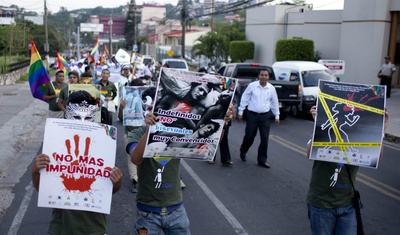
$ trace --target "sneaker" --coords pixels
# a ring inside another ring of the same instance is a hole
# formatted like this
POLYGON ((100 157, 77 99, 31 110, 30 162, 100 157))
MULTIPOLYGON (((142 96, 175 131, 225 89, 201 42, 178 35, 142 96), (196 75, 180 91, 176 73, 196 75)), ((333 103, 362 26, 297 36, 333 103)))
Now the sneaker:
POLYGON ((133 193, 137 193, 138 189, 137 190, 138 186, 137 182, 133 179, 132 178, 131 191, 133 193))
POLYGON ((183 190, 186 186, 182 180, 180 180, 180 185, 183 190))
POLYGON ((210 164, 214 164, 215 162, 213 160, 209 160, 208 163, 210 164))

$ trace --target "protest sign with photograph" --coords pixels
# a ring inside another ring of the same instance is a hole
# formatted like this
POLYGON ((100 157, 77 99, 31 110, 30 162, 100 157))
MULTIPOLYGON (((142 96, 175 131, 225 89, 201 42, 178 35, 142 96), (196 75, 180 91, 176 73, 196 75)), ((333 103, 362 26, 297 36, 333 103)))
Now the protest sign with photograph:
POLYGON ((382 145, 382 139, 384 132, 384 108, 386 105, 385 86, 331 82, 320 80, 319 85, 317 108, 317 116, 315 121, 312 148, 309 159, 347 164, 371 168, 377 168, 382 145))
POLYGON ((43 145, 43 153, 50 157, 50 163, 47 168, 42 169, 40 173, 40 186, 37 206, 64 209, 89 211, 110 214, 112 191, 113 186, 110 177, 111 171, 115 164, 117 131, 115 127, 98 123, 63 119, 58 119, 48 118, 46 121, 43 145))
POLYGON ((163 68, 157 88, 156 97, 156 101, 152 112, 157 116, 157 124, 151 127, 147 141, 144 156, 148 158, 155 157, 162 157, 183 158, 205 160, 210 160, 214 158, 224 125, 224 117, 233 98, 237 83, 235 79, 210 74, 191 72, 182 70, 163 68))
MULTIPOLYGON (((148 87, 140 86, 124 86, 122 90, 122 99, 127 101, 124 109, 123 110, 123 125, 126 126, 141 126, 145 125, 144 120, 144 115, 143 104, 142 95, 145 90, 149 88, 148 87)), ((149 97, 150 99, 145 103, 147 103, 151 104, 152 102, 151 98, 149 97)))

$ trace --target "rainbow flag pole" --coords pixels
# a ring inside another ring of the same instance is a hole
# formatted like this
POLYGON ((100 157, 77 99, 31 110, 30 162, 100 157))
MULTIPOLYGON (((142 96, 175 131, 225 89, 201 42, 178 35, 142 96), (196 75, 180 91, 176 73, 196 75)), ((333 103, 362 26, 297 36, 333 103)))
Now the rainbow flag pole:
POLYGON ((34 42, 32 38, 30 39, 32 44, 31 51, 31 58, 29 70, 29 81, 31 92, 34 98, 36 98, 47 102, 49 101, 44 100, 44 94, 45 90, 49 83, 50 83, 54 90, 55 90, 50 78, 50 77, 45 67, 38 51, 34 42))

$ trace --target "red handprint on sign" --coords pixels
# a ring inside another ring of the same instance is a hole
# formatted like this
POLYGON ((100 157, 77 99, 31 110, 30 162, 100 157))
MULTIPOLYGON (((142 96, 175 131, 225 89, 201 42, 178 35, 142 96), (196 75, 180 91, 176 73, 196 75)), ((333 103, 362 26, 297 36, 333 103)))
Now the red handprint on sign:
POLYGON ((81 192, 90 191, 92 184, 96 181, 97 177, 103 177, 108 178, 113 168, 104 166, 104 160, 101 158, 97 158, 89 156, 89 154, 91 139, 90 137, 86 137, 85 139, 83 155, 81 155, 80 146, 80 135, 74 135, 72 143, 70 139, 65 140, 65 144, 67 152, 67 154, 63 154, 53 153, 52 155, 54 159, 58 162, 58 166, 52 167, 59 169, 62 173, 60 177, 63 179, 63 184, 68 191, 77 191, 81 192), (74 145, 74 151, 72 156, 72 144, 74 145))

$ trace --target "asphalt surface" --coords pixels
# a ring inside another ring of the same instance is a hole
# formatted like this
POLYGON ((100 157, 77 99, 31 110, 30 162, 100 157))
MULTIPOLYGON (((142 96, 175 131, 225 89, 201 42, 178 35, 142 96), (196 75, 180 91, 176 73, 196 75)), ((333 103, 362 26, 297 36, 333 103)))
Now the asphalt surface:
MULTIPOLYGON (((42 101, 33 98, 30 92, 28 83, 22 84, 0 86, 0 182, 0 223, 2 220, 3 216, 15 197, 14 187, 20 180, 40 148, 43 139, 44 125, 47 114, 48 104, 42 101)), ((386 133, 387 139, 395 142, 399 142, 400 132, 400 89, 393 89, 391 98, 387 100, 387 106, 390 114, 389 123, 386 133)))

